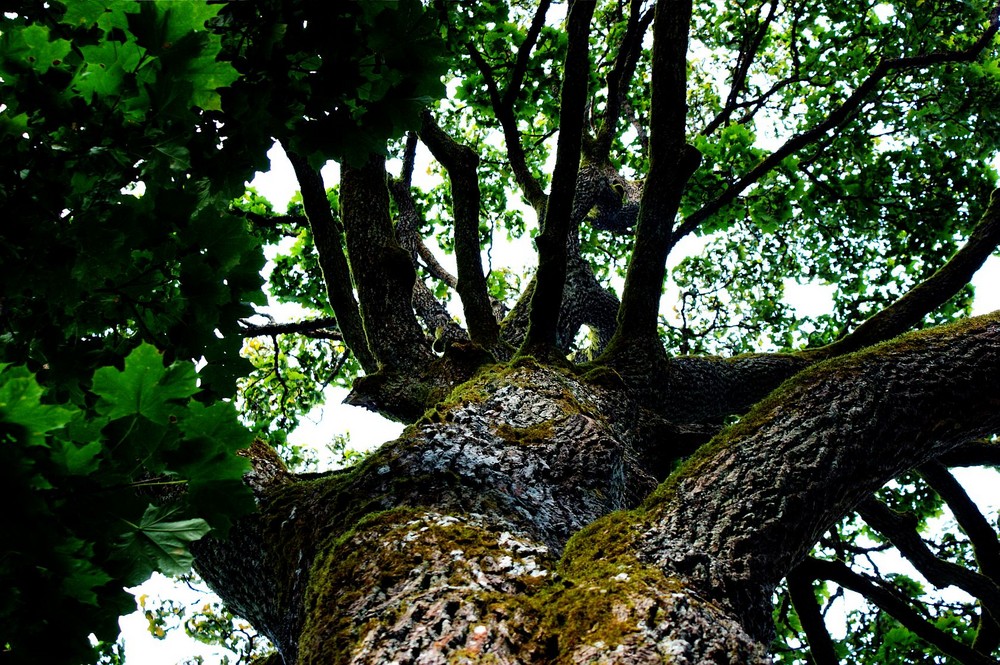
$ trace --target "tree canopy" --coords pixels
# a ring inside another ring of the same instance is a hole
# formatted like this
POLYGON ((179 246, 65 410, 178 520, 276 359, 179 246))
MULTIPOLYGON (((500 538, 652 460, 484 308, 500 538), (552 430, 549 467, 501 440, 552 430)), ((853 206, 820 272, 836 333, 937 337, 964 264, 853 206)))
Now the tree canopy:
POLYGON ((112 643, 135 599, 123 589, 158 571, 182 576, 194 565, 230 606, 272 639, 285 662, 366 662, 424 651, 465 663, 490 652, 501 662, 644 662, 642 658, 729 658, 728 662, 995 662, 1000 655, 1000 546, 995 515, 983 515, 949 469, 1000 464, 1000 328, 996 314, 971 319, 972 276, 1000 244, 1000 6, 993 1, 607 0, 140 2, 25 0, 6 7, 0 27, 0 473, 13 502, 0 567, 0 661, 94 662, 93 641, 112 643), (410 425, 403 436, 345 471, 317 473, 287 437, 331 385, 350 387, 349 401, 410 425), (284 212, 245 186, 277 142, 292 161, 300 192, 284 212), (803 316, 787 296, 793 284, 821 286, 833 293, 830 312, 803 316), (513 242, 534 252, 526 272, 502 265, 500 245, 513 242), (297 320, 264 320, 269 301, 299 306, 297 320), (831 607, 847 607, 844 633, 823 626, 831 607), (319 169, 337 162, 340 182, 325 183, 319 169), (835 605, 847 590, 867 601, 835 605))

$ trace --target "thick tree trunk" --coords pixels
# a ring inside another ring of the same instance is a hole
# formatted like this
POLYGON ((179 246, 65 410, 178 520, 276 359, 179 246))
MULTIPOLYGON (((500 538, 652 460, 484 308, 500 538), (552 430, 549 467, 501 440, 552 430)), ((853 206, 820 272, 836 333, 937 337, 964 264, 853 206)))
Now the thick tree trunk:
MULTIPOLYGON (((668 450, 689 450, 684 427, 664 420, 642 405, 650 395, 601 371, 579 374, 526 361, 486 369, 357 468, 306 482, 275 470, 255 481, 262 512, 240 523, 230 541, 199 543, 196 568, 231 606, 274 640, 287 663, 431 663, 494 662, 644 663, 766 663, 772 589, 827 528, 890 478, 1000 426, 1000 315, 912 335, 802 371, 697 453, 657 489, 668 450)), ((691 389, 709 374, 676 362, 671 381, 677 390, 691 389)), ((775 363, 745 371, 745 377, 773 376, 775 363)), ((680 399, 663 413, 691 415, 680 399)))

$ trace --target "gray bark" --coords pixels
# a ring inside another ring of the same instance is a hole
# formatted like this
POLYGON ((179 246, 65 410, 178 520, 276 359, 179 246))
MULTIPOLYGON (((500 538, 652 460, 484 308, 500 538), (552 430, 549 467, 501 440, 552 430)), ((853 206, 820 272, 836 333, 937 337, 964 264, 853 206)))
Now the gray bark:
POLYGON ((584 376, 527 361, 485 370, 356 469, 305 482, 272 470, 257 485, 262 512, 240 523, 231 542, 208 542, 197 548, 198 569, 225 600, 275 641, 287 663, 386 663, 502 662, 643 663, 765 663, 772 589, 828 527, 892 477, 1000 428, 1000 314, 899 338, 895 341, 803 370, 701 450, 654 491, 663 474, 663 449, 676 446, 685 429, 645 409, 627 382, 597 371, 584 376))

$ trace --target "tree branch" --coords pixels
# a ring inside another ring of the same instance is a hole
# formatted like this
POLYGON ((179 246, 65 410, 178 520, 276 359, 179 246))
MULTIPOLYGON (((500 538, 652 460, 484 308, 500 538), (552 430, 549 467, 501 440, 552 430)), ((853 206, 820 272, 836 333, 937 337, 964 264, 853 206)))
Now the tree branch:
POLYGON ((412 178, 415 162, 416 151, 418 143, 418 137, 416 132, 411 131, 407 133, 402 162, 401 174, 399 180, 404 187, 409 188, 412 183, 412 178))
POLYGON ((862 595, 896 619, 913 633, 945 654, 967 665, 989 665, 996 662, 990 657, 977 652, 934 626, 914 610, 903 600, 890 590, 873 582, 851 570, 842 563, 811 558, 807 558, 799 567, 806 573, 818 579, 827 579, 862 595))
POLYGON ((301 334, 311 338, 337 340, 343 340, 343 335, 340 331, 335 317, 323 317, 325 318, 314 319, 297 322, 281 323, 273 323, 261 325, 252 324, 241 321, 242 327, 240 331, 241 336, 248 337, 270 336, 284 334, 301 334))
POLYGON ((825 624, 813 587, 813 578, 807 575, 801 567, 797 566, 789 574, 786 579, 790 598, 808 642, 812 665, 838 665, 839 661, 833 642, 825 624))
MULTIPOLYGON (((255 226, 259 228, 271 229, 280 224, 290 224, 295 226, 308 224, 307 218, 297 215, 263 215, 258 213, 231 208, 230 212, 235 215, 241 216, 255 226)), ((288 236, 294 236, 294 233, 289 233, 288 236)))
POLYGON ((716 116, 700 133, 704 135, 710 134, 729 121, 729 119, 738 106, 737 100, 745 85, 748 72, 754 61, 769 27, 775 16, 779 4, 777 0, 771 0, 769 11, 763 22, 759 24, 754 34, 743 34, 742 43, 731 78, 731 86, 725 105, 716 116))
POLYGON ((700 162, 700 154, 685 142, 687 52, 692 6, 691 0, 658 0, 655 11, 652 77, 650 168, 641 199, 634 250, 628 267, 616 332, 609 348, 609 356, 628 354, 635 345, 663 352, 657 333, 659 303, 666 269, 665 264, 672 242, 672 228, 684 187, 700 162))
POLYGON ((316 246, 329 300, 346 343, 366 372, 374 372, 378 367, 368 343, 358 304, 353 293, 351 272, 343 249, 342 228, 332 213, 320 172, 309 165, 306 159, 290 151, 286 148, 286 152, 298 179, 305 209, 316 246))
POLYGON ((900 553, 936 588, 955 586, 980 599, 993 616, 1000 616, 1000 588, 994 580, 960 565, 940 559, 932 552, 917 531, 917 521, 915 517, 895 512, 876 499, 870 498, 859 507, 858 512, 867 523, 890 540, 900 553))
POLYGON ((931 276, 917 285, 888 307, 872 316, 844 338, 828 346, 801 352, 804 356, 817 359, 827 358, 850 352, 899 335, 915 326, 928 314, 944 304, 964 287, 1000 243, 1000 188, 993 192, 986 211, 963 247, 944 265, 931 276))
POLYGON ((903 336, 891 342, 814 366, 799 373, 712 442, 699 450, 650 501, 651 508, 663 502, 647 519, 660 522, 640 547, 645 560, 690 577, 709 597, 735 599, 751 634, 765 637, 771 629, 770 599, 774 586, 831 525, 892 478, 965 442, 1000 429, 1000 382, 1000 317, 999 313, 903 336), (675 543, 690 549, 677 552, 675 543))
POLYGON ((434 156, 447 170, 451 184, 452 199, 455 222, 454 228, 455 248, 458 275, 457 290, 461 299, 471 341, 486 349, 492 349, 498 341, 499 328, 490 303, 487 283, 482 264, 479 228, 481 194, 477 171, 479 156, 471 149, 456 142, 436 124, 429 111, 424 112, 420 133, 420 137, 434 156))
POLYGON ((552 0, 540 0, 524 41, 519 48, 509 82, 500 100, 500 105, 509 112, 513 112, 514 105, 521 90, 532 50, 536 44, 552 0))
POLYGON ((947 467, 996 466, 1000 466, 1000 443, 990 441, 986 439, 971 441, 939 457, 938 461, 947 467))
POLYGON ((594 3, 584 0, 575 0, 570 8, 567 23, 569 45, 566 58, 560 105, 560 132, 551 189, 539 235, 535 239, 539 257, 539 262, 529 316, 529 325, 521 353, 547 355, 555 349, 559 314, 566 277, 567 263, 567 245, 572 221, 572 211, 581 154, 585 104, 588 90, 590 21, 594 10, 594 3))
POLYGON ((543 219, 547 197, 538 181, 528 168, 520 131, 517 126, 517 119, 513 111, 504 105, 491 68, 473 44, 469 43, 467 47, 470 57, 483 75, 495 114, 503 132, 508 157, 514 179, 528 202, 535 211, 539 219, 543 219))
POLYGON ((361 270, 355 271, 361 313, 364 320, 366 334, 380 369, 384 367, 393 370, 410 368, 424 363, 433 357, 412 309, 411 300, 415 274, 409 254, 400 247, 396 239, 389 212, 389 197, 384 157, 372 155, 364 166, 357 167, 346 163, 341 165, 341 181, 340 200, 348 252, 353 263, 378 265, 380 270, 361 270))
POLYGON ((838 107, 829 114, 825 120, 814 127, 791 138, 723 192, 720 196, 706 204, 699 210, 689 216, 678 228, 677 237, 682 237, 693 231, 705 220, 732 202, 746 189, 780 164, 784 159, 827 135, 827 133, 846 124, 883 79, 891 73, 926 68, 937 64, 974 61, 991 43, 1000 25, 1000 4, 989 15, 989 26, 974 44, 962 51, 933 53, 896 59, 882 60, 849 97, 838 107))
POLYGON ((443 352, 448 343, 468 341, 469 337, 467 333, 460 325, 455 322, 445 306, 440 302, 422 280, 418 278, 414 283, 412 298, 413 305, 418 316, 424 323, 433 336, 432 348, 439 353, 443 352))
POLYGON ((1000 582, 1000 541, 994 528, 983 515, 962 486, 944 466, 937 462, 929 462, 919 468, 920 475, 941 497, 948 505, 959 525, 969 538, 979 567, 983 574, 995 582, 1000 582))
POLYGON ((417 258, 421 259, 428 274, 434 278, 443 282, 453 289, 457 288, 458 279, 442 266, 418 233, 423 221, 417 210, 409 187, 399 180, 389 179, 388 184, 390 192, 399 212, 396 228, 397 240, 402 248, 410 252, 414 267, 417 268, 417 258))
POLYGON ((651 8, 639 17, 642 0, 632 0, 628 24, 619 46, 612 70, 607 77, 608 100, 601 125, 588 152, 588 159, 601 163, 607 162, 617 127, 641 52, 642 39, 653 18, 654 12, 651 8))

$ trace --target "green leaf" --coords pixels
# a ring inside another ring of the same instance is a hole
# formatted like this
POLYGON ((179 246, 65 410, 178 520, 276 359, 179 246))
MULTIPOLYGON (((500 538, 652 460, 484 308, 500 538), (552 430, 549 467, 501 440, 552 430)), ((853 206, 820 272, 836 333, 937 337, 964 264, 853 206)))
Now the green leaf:
POLYGON ((73 412, 63 407, 41 403, 43 391, 32 374, 25 367, 8 367, 0 372, 0 421, 22 427, 26 432, 26 445, 44 445, 45 434, 66 424, 73 416, 73 412))
POLYGON ((138 525, 132 525, 132 531, 125 535, 122 547, 128 556, 166 574, 182 574, 190 570, 193 559, 189 549, 190 543, 197 541, 210 532, 211 528, 205 520, 199 518, 175 521, 169 521, 170 517, 177 513, 177 508, 163 508, 150 504, 145 511, 141 521, 138 525))
POLYGON ((232 403, 219 402, 207 407, 197 403, 191 404, 178 424, 186 439, 179 449, 170 455, 170 467, 189 481, 186 501, 195 513, 201 515, 224 535, 228 531, 234 517, 251 512, 254 508, 252 493, 243 482, 243 476, 250 468, 249 460, 235 452, 250 445, 253 436, 240 422, 232 403))
POLYGON ((85 46, 81 48, 85 63, 74 80, 73 85, 87 102, 91 103, 95 96, 109 98, 113 98, 124 92, 123 87, 127 74, 132 72, 139 63, 142 53, 133 43, 117 44, 103 42, 97 45, 85 46))
POLYGON ((61 20, 61 23, 76 27, 88 27, 97 24, 104 16, 112 11, 105 0, 73 0, 66 3, 66 10, 61 20))
POLYGON ((47 72, 51 66, 59 66, 71 49, 71 43, 63 39, 50 40, 50 34, 48 29, 38 24, 34 24, 22 29, 19 35, 27 48, 27 52, 24 56, 25 61, 40 74, 47 72))
POLYGON ((72 441, 60 441, 55 444, 51 459, 63 469, 66 474, 73 475, 87 475, 96 470, 100 462, 98 456, 104 447, 99 439, 81 446, 72 441))
POLYGON ((167 424, 176 413, 178 407, 173 401, 187 399, 197 392, 196 376, 192 363, 179 361, 164 369, 161 355, 152 345, 144 344, 136 348, 125 360, 125 369, 120 372, 112 367, 101 368, 95 372, 92 390, 100 397, 96 409, 111 420, 132 415, 141 415, 158 424, 167 424))
POLYGON ((56 548, 57 554, 67 559, 66 573, 62 580, 62 590, 65 595, 82 603, 98 607, 99 602, 95 588, 102 586, 111 581, 112 577, 92 563, 93 548, 90 544, 78 539, 69 539, 56 548))

